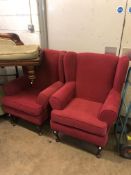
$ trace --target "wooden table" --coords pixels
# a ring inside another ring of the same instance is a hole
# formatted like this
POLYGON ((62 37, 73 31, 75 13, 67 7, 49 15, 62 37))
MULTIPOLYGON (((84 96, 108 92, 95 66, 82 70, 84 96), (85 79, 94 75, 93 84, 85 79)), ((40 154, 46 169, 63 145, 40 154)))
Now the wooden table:
MULTIPOLYGON (((29 79, 31 80, 31 84, 32 84, 35 78, 35 75, 34 66, 38 65, 40 60, 40 55, 37 56, 39 57, 34 59, 30 59, 18 60, 20 59, 14 60, 0 60, 0 67, 11 66, 16 66, 16 72, 18 75, 18 71, 17 66, 25 66, 27 67, 28 75, 29 79)), ((23 45, 23 43, 20 39, 18 35, 13 33, 5 33, 7 34, 0 33, 0 38, 13 41, 15 44, 16 45, 23 45)))

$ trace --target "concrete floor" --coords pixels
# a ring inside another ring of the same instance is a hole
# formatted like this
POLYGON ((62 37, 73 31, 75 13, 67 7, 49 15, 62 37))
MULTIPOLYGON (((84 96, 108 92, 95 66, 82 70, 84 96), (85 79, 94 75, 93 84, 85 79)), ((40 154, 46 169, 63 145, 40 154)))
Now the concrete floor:
POLYGON ((45 133, 41 137, 35 132, 24 127, 20 125, 14 127, 10 124, 8 120, 4 120, 0 117, 0 175, 131 175, 131 161, 122 158, 118 156, 117 152, 114 152, 114 148, 115 142, 111 141, 109 143, 103 151, 102 158, 100 159, 97 158, 92 154, 87 151, 95 152, 97 150, 93 146, 88 144, 66 136, 62 136, 62 142, 57 143, 54 139, 47 123, 44 128, 45 133))

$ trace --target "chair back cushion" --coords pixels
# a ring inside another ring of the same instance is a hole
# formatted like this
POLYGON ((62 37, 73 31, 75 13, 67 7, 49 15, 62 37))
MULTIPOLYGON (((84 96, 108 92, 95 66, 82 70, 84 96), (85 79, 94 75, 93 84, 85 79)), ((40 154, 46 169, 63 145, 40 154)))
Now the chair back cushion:
POLYGON ((116 69, 118 62, 118 57, 116 56, 105 54, 85 53, 71 53, 71 52, 66 54, 66 56, 64 60, 64 65, 66 81, 69 81, 76 80, 76 97, 90 100, 100 102, 104 102, 109 92, 112 88, 113 86, 116 69))
POLYGON ((64 60, 64 66, 65 78, 66 82, 71 81, 75 81, 76 79, 76 73, 77 59, 77 54, 74 52, 69 52, 65 55, 64 60))
MULTIPOLYGON (((57 81, 61 81, 64 82, 63 62, 64 53, 66 52, 53 50, 47 49, 41 51, 41 60, 39 66, 36 66, 35 69, 35 74, 36 78, 33 84, 33 87, 38 89, 42 89, 45 88, 53 83, 57 81)), ((24 69, 24 73, 27 74, 27 70, 24 69)))

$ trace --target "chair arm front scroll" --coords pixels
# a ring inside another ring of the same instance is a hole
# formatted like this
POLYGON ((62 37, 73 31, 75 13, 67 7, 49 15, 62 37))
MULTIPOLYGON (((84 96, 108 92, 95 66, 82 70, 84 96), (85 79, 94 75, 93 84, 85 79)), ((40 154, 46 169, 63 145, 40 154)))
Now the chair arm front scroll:
POLYGON ((27 77, 23 76, 22 77, 15 79, 11 81, 4 85, 3 84, 3 88, 5 95, 9 95, 10 96, 15 94, 26 88, 31 86, 30 83, 29 79, 27 77))
POLYGON ((107 98, 104 103, 100 114, 99 119, 106 122, 109 130, 110 126, 111 127, 116 120, 118 115, 120 105, 121 99, 121 94, 117 91, 113 89, 109 92, 109 93, 107 97, 107 98))
POLYGON ((54 93, 60 88, 63 86, 63 83, 59 81, 58 81, 54 83, 39 93, 38 97, 37 98, 37 103, 46 107, 49 101, 49 99, 53 93, 54 93))
POLYGON ((67 82, 64 86, 57 91, 50 99, 50 103, 53 109, 63 109, 71 100, 74 96, 75 94, 75 82, 67 82))

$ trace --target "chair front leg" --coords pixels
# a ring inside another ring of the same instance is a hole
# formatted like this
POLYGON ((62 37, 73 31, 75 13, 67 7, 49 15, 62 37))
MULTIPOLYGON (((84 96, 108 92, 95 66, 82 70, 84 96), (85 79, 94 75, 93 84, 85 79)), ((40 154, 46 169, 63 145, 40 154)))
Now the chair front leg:
POLYGON ((97 158, 101 158, 102 147, 99 146, 97 150, 96 156, 97 158))
POLYGON ((17 119, 15 118, 17 117, 12 116, 14 115, 8 114, 9 119, 11 124, 14 126, 16 126, 17 119))
POLYGON ((43 125, 38 126, 40 125, 37 126, 38 135, 41 136, 43 135, 43 125))
POLYGON ((53 133, 55 137, 56 142, 60 142, 59 133, 58 131, 53 131, 53 133))

